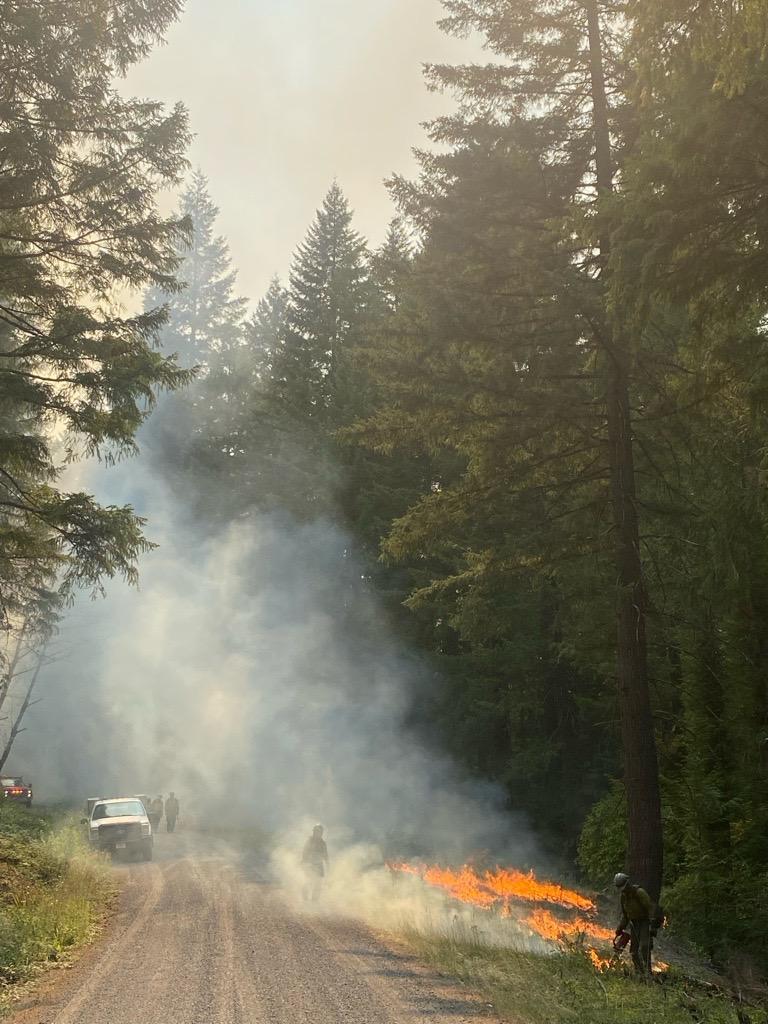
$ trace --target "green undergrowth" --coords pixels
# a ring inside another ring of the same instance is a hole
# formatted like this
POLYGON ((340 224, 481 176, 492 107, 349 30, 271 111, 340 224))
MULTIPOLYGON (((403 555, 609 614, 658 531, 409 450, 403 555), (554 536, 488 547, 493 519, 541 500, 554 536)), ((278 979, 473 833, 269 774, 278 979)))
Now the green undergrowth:
POLYGON ((693 1024, 768 1024, 768 1014, 757 1001, 752 1005, 737 1002, 725 992, 672 971, 649 982, 643 982, 621 968, 598 974, 584 954, 577 951, 545 956, 420 934, 409 934, 406 939, 417 955, 443 972, 480 991, 491 1001, 499 1014, 514 1024, 693 1024))
POLYGON ((0 804, 0 986, 5 988, 29 977, 47 963, 59 961, 69 952, 92 939, 114 894, 114 885, 108 860, 90 851, 76 817, 61 817, 0 804))

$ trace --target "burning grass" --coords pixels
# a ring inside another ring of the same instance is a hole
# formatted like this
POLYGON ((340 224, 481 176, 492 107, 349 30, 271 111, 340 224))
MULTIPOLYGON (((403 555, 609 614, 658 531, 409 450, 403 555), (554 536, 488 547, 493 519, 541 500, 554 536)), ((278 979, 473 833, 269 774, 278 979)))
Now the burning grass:
POLYGON ((627 956, 623 962, 612 953, 613 929, 600 922, 595 901, 585 894, 513 869, 479 871, 468 864, 459 869, 399 864, 390 866, 395 874, 421 880, 427 887, 441 891, 451 900, 477 911, 476 915, 456 913, 450 927, 406 932, 407 940, 419 956, 489 996, 498 1012, 518 1024, 571 1024, 579 1019, 593 1024, 692 1024, 768 1024, 768 1016, 762 1006, 737 1005, 724 988, 696 980, 657 961, 655 977, 645 980, 635 977, 627 956))
POLYGON ((496 868, 481 874, 469 864, 457 870, 435 866, 394 863, 389 866, 395 871, 415 875, 431 885, 443 889, 456 899, 475 906, 487 908, 509 906, 510 902, 533 903, 546 903, 569 909, 591 912, 597 910, 594 901, 583 894, 566 888, 558 884, 537 879, 533 872, 525 873, 515 869, 496 868))
POLYGON ((584 947, 593 966, 601 971, 610 967, 613 932, 596 921, 597 907, 595 901, 583 893, 514 869, 497 868, 481 873, 468 864, 456 870, 436 866, 400 864, 391 864, 392 871, 420 878, 427 885, 442 890, 452 899, 480 910, 494 913, 510 922, 510 926, 522 935, 534 936, 556 949, 573 942, 584 947), (600 943, 596 948, 591 942, 600 943))
POLYGON ((604 942, 611 942, 614 935, 613 931, 600 925, 595 921, 579 917, 565 921, 556 917, 550 911, 538 909, 523 919, 523 923, 541 937, 557 942, 567 939, 573 941, 588 937, 604 942))
MULTIPOLYGON (((493 938, 486 944, 516 948, 531 948, 532 943, 525 938, 534 939, 539 951, 564 952, 574 948, 579 950, 595 971, 604 972, 618 966, 622 955, 613 953, 614 931, 597 921, 597 904, 589 896, 556 883, 540 880, 531 872, 527 874, 515 869, 498 868, 481 873, 468 864, 457 870, 435 866, 400 864, 391 864, 390 869, 396 873, 417 877, 429 886, 443 891, 453 900, 496 916, 497 920, 508 922, 509 929, 506 935, 494 927, 493 938)), ((654 960, 654 973, 663 974, 670 969, 666 963, 654 960)), ((473 937, 482 936, 484 930, 474 927, 473 937)))

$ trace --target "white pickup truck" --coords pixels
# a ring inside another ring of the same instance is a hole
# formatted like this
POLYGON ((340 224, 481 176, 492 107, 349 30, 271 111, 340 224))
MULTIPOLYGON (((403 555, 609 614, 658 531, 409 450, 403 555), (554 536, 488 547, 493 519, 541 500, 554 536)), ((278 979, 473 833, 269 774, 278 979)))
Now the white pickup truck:
POLYGON ((114 798, 95 801, 87 820, 91 847, 115 855, 122 852, 126 854, 138 854, 145 862, 153 859, 153 838, 151 824, 143 804, 138 798, 114 798))

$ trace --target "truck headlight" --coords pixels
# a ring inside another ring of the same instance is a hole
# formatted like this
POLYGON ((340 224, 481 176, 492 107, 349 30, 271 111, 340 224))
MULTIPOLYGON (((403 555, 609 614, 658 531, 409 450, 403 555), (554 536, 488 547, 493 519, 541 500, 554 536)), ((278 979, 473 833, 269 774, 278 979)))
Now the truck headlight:
POLYGON ((151 833, 151 825, 147 822, 145 823, 141 823, 141 832, 142 836, 149 836, 151 833))

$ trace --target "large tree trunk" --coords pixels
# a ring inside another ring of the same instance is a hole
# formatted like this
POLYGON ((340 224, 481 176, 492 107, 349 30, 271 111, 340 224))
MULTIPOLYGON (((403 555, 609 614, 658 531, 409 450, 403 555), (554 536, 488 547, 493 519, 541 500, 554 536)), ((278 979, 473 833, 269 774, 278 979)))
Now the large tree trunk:
POLYGON ((658 765, 648 675, 646 625, 646 599, 640 551, 639 528, 635 497, 634 466, 628 384, 624 367, 615 354, 609 361, 608 397, 608 425, 618 593, 617 614, 617 667, 625 784, 628 806, 629 843, 627 868, 631 876, 646 886, 654 899, 658 899, 663 875, 663 847, 658 765))
MULTIPOLYGON (((646 592, 644 584, 637 507, 627 352, 619 329, 606 323, 607 401, 608 442, 615 545, 615 562, 617 581, 617 670, 625 783, 628 805, 628 870, 632 877, 646 886, 654 899, 658 899, 663 875, 663 844, 658 765, 648 675, 646 624, 646 592)), ((600 22, 596 0, 586 0, 589 35, 597 181, 601 196, 612 193, 614 174, 600 22)), ((604 269, 610 254, 607 239, 601 247, 604 269)))

